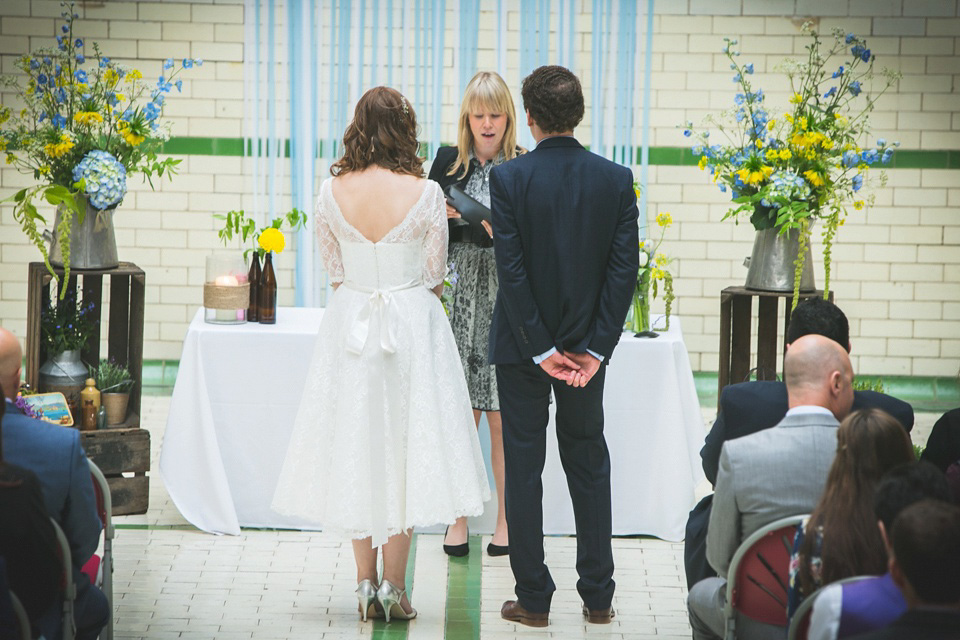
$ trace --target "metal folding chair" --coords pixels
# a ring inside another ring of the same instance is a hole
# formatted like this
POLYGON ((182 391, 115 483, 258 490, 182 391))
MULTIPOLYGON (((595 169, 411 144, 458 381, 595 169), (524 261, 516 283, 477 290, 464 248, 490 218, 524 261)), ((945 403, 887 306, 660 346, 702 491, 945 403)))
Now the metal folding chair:
POLYGON ((109 620, 101 633, 101 640, 113 640, 114 620, 114 614, 112 581, 113 571, 112 544, 115 532, 114 526, 112 522, 112 502, 110 490, 106 478, 93 461, 88 460, 97 502, 97 510, 103 526, 104 538, 103 556, 100 569, 102 578, 100 587, 107 599, 110 612, 109 620))
MULTIPOLYGON (((809 629, 811 614, 816 598, 821 594, 824 587, 821 587, 804 599, 798 607, 790 623, 787 640, 806 640, 809 629)), ((874 576, 854 576, 834 582, 824 586, 839 585, 860 581, 874 576)))
POLYGON ((786 613, 789 563, 796 527, 807 515, 797 515, 780 519, 757 530, 741 543, 732 560, 728 571, 727 596, 724 611, 726 634, 726 640, 736 640, 736 613, 767 624, 787 627, 786 613))
POLYGON ((10 590, 9 594, 18 627, 18 634, 21 640, 31 640, 31 625, 23 605, 14 593, 10 590))
POLYGON ((76 633, 76 628, 74 614, 74 605, 76 597, 76 585, 73 579, 73 571, 72 554, 66 536, 57 522, 52 517, 51 520, 58 542, 63 569, 63 574, 61 584, 63 594, 62 619, 62 640, 74 640, 76 633))

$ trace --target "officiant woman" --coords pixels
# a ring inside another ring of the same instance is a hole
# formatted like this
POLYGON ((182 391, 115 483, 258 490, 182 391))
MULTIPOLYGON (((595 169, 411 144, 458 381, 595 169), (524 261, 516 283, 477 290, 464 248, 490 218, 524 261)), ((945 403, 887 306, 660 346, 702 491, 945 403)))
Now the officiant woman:
MULTIPOLYGON (((449 259, 456 274, 450 320, 463 365, 475 418, 478 427, 482 413, 486 412, 491 444, 491 460, 498 498, 497 524, 493 538, 487 549, 490 555, 507 555, 508 537, 504 504, 504 465, 501 421, 495 371, 488 361, 488 336, 498 285, 491 230, 485 221, 485 230, 475 229, 462 220, 459 213, 448 204, 447 208, 450 237, 449 259)), ((458 123, 457 146, 439 148, 428 178, 439 183, 445 191, 455 184, 486 207, 490 206, 489 177, 491 168, 524 152, 516 143, 516 119, 513 99, 503 79, 494 72, 478 72, 465 89, 458 123)), ((464 556, 469 552, 466 518, 461 518, 447 530, 443 548, 451 556, 464 556)))

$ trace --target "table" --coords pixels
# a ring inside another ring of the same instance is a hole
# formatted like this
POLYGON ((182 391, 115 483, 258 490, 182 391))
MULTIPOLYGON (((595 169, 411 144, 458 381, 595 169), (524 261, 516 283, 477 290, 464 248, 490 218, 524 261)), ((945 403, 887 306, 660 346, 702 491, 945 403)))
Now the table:
MULTIPOLYGON (((204 323, 201 309, 189 326, 173 394, 159 466, 169 494, 184 517, 200 529, 214 533, 238 534, 241 526, 319 530, 319 524, 279 515, 269 508, 286 451, 323 310, 312 308, 280 308, 276 325, 215 325, 204 323)), ((695 488, 703 478, 698 452, 703 442, 704 426, 678 317, 673 317, 670 331, 653 340, 624 335, 608 368, 605 392, 606 437, 611 454, 613 497, 613 530, 616 535, 647 534, 669 540, 682 540, 687 516, 695 501, 695 488)), ((547 534, 574 534, 573 513, 551 425, 544 476, 544 527, 547 534)), ((495 491, 482 517, 470 520, 472 533, 492 533, 496 512, 495 491)), ((481 424, 481 443, 489 460, 489 437, 481 424)))

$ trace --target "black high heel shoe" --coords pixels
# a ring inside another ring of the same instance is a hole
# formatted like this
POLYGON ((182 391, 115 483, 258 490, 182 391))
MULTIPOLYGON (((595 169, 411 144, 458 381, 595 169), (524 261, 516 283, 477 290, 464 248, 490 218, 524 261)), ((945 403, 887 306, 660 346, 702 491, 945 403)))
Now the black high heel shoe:
POLYGON ((509 545, 496 545, 491 542, 487 547, 487 552, 489 556, 493 557, 504 556, 509 555, 509 545))
MULTIPOLYGON (((443 549, 446 554, 453 557, 463 557, 468 555, 469 551, 469 530, 467 536, 467 542, 457 545, 451 545, 443 544, 443 549)), ((445 538, 449 529, 448 525, 445 531, 445 538)))

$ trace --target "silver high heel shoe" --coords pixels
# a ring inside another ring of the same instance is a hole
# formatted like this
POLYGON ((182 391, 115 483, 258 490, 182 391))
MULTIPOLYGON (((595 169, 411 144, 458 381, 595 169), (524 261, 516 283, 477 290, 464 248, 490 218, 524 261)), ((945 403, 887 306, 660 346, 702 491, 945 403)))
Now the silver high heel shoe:
POLYGON ((366 622, 368 617, 376 617, 377 613, 375 605, 378 593, 377 590, 371 580, 365 579, 359 583, 355 592, 357 596, 359 609, 363 621, 366 622))
POLYGON ((400 603, 406 590, 400 590, 384 578, 377 592, 377 596, 383 608, 386 622, 390 623, 391 617, 402 620, 409 620, 417 617, 417 611, 411 607, 411 611, 407 614, 400 603))

